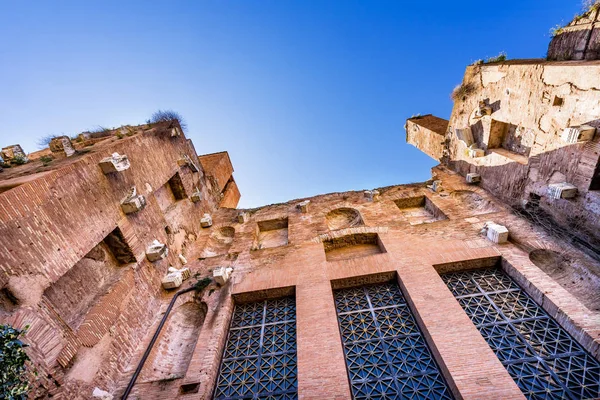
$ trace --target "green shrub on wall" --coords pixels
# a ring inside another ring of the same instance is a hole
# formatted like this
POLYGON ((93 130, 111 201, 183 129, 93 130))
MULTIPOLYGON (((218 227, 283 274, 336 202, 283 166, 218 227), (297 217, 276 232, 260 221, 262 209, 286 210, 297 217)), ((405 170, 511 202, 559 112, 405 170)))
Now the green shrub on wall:
POLYGON ((19 338, 24 335, 28 325, 24 330, 20 330, 7 325, 0 325, 0 399, 11 400, 22 400, 27 399, 27 393, 30 388, 29 374, 26 368, 26 363, 30 360, 25 351, 26 346, 19 338))

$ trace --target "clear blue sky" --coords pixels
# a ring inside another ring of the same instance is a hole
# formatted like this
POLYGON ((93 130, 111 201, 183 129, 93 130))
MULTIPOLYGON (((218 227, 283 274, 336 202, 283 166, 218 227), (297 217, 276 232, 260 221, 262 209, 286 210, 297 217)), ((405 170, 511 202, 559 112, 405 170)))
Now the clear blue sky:
POLYGON ((428 179, 435 162, 404 142, 404 120, 414 114, 432 113, 448 119, 452 105, 448 93, 461 81, 466 64, 506 50, 510 58, 536 58, 545 56, 551 26, 568 22, 581 7, 580 0, 448 1, 313 1, 309 0, 179 1, 0 1, 0 146, 21 143, 27 153, 36 150, 36 139, 47 134, 75 134, 100 125, 109 127, 142 123, 157 109, 174 109, 184 116, 189 126, 189 133, 199 154, 228 150, 236 170, 234 175, 242 193, 241 207, 251 207, 329 192, 364 189, 428 179))

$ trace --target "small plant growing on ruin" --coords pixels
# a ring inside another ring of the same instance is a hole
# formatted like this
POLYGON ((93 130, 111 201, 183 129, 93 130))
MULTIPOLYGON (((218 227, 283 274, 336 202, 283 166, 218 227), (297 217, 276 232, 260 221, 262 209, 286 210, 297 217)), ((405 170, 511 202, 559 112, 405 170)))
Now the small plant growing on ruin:
POLYGON ((485 62, 486 63, 490 63, 503 62, 507 60, 507 55, 505 52, 501 52, 496 56, 492 57, 488 57, 485 62))
POLYGON ((177 121, 183 131, 187 131, 187 125, 185 121, 182 116, 178 113, 172 110, 158 110, 152 114, 151 118, 146 122, 150 123, 167 122, 177 121))
POLYGON ((198 280, 193 284, 194 289, 196 292, 200 292, 210 285, 212 283, 212 279, 208 277, 200 278, 199 274, 195 274, 194 277, 198 280))
POLYGON ((39 149, 44 149, 48 147, 52 139, 53 139, 58 136, 54 135, 46 135, 37 139, 36 144, 37 145, 39 149))
POLYGON ((463 83, 455 87, 451 94, 451 97, 453 101, 465 100, 468 97, 475 92, 476 88, 474 84, 469 82, 470 83, 463 83))
POLYGON ((119 139, 123 139, 124 137, 124 135, 122 133, 118 132, 114 135, 119 139))
POLYGON ((51 156, 45 155, 40 157, 40 160, 43 164, 45 166, 49 165, 49 164, 54 158, 51 156))
POLYGON ((30 388, 30 374, 27 370, 26 364, 30 360, 25 351, 26 345, 20 339, 25 333, 29 326, 22 330, 14 328, 9 325, 0 325, 0 399, 23 400, 27 399, 27 393, 30 388))
POLYGON ((16 154, 11 161, 13 163, 17 165, 22 165, 26 163, 27 163, 27 158, 24 156, 20 154, 16 154))
POLYGON ((112 131, 112 129, 98 125, 98 126, 90 130, 89 133, 108 133, 112 131))
POLYGON ((550 29, 550 33, 551 37, 554 37, 559 35, 564 32, 564 28, 562 25, 558 24, 556 25, 550 29))

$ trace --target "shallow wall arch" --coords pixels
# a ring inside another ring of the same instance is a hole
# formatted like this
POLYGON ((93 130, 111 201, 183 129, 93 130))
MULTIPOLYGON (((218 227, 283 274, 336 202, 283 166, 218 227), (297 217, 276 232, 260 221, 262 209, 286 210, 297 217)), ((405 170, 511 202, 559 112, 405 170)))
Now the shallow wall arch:
POLYGON ((450 196, 457 203, 458 207, 471 214, 472 215, 478 215, 501 211, 491 200, 487 199, 475 192, 468 190, 458 190, 451 192, 450 196))
POLYGON ((326 214, 326 218, 327 224, 330 230, 335 230, 364 225, 364 223, 360 213, 357 209, 349 208, 345 207, 332 210, 326 214))
POLYGON ((186 373, 194 351, 207 310, 206 304, 189 301, 173 310, 157 342, 152 351, 149 359, 143 369, 140 382, 150 382, 175 379, 184 377, 186 373))

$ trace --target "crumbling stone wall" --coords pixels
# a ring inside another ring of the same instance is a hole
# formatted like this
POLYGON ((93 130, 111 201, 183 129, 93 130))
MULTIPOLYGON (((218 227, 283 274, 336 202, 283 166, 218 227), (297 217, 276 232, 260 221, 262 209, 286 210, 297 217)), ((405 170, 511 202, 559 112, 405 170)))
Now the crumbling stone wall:
POLYGON ((600 4, 596 4, 583 14, 576 16, 566 27, 557 28, 555 35, 549 45, 547 56, 548 60, 596 60, 600 59, 600 4))

